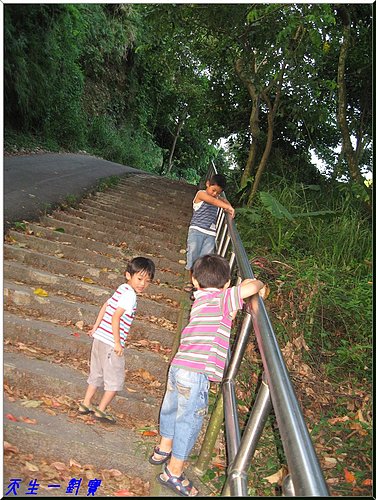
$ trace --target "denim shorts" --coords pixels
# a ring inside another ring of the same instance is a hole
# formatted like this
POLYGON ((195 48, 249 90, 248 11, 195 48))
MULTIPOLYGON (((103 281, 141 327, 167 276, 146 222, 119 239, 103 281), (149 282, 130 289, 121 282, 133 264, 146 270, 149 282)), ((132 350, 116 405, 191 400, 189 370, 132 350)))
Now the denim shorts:
POLYGON ((204 255, 216 252, 215 251, 215 243, 216 237, 211 235, 206 234, 202 232, 192 228, 190 228, 188 232, 187 243, 187 256, 186 269, 191 270, 196 259, 204 255))
POLYGON ((200 432, 208 407, 208 400, 209 382, 206 374, 191 371, 175 366, 170 366, 166 391, 160 413, 160 435, 166 438, 173 440, 172 451, 172 455, 179 460, 187 460, 200 432))

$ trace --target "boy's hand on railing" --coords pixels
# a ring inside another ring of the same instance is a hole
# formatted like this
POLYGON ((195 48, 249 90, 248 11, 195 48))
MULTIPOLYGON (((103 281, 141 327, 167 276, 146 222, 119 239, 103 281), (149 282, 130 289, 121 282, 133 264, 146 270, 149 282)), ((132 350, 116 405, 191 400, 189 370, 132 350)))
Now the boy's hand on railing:
POLYGON ((264 284, 264 285, 258 292, 260 297, 264 300, 269 296, 270 292, 270 288, 268 284, 264 284))
POLYGON ((235 216, 235 209, 231 206, 226 209, 224 210, 228 213, 229 213, 232 218, 236 217, 235 216))

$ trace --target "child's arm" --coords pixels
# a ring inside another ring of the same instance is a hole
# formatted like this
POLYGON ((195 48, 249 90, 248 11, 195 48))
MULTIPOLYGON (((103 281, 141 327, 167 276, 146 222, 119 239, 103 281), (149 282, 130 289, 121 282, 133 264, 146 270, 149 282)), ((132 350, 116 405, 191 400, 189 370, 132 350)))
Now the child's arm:
POLYGON ((98 314, 96 321, 93 327, 87 334, 90 336, 92 336, 98 327, 102 320, 107 306, 107 300, 103 305, 99 313, 98 314))
POLYGON ((114 350, 115 353, 120 356, 123 354, 123 347, 121 346, 120 339, 120 319, 123 314, 124 314, 125 310, 124 308, 118 307, 115 311, 112 317, 112 331, 114 338, 115 345, 114 350))
POLYGON ((241 287, 240 291, 240 295, 242 299, 244 299, 258 293, 260 297, 264 298, 266 290, 266 288, 263 282, 259 280, 255 279, 246 279, 241 282, 240 287, 241 287))
POLYGON ((235 211, 231 204, 226 200, 221 198, 216 198, 207 194, 206 191, 199 191, 196 195, 195 202, 204 201, 207 203, 211 204, 224 209, 226 212, 230 213, 232 219, 235 215, 235 211))

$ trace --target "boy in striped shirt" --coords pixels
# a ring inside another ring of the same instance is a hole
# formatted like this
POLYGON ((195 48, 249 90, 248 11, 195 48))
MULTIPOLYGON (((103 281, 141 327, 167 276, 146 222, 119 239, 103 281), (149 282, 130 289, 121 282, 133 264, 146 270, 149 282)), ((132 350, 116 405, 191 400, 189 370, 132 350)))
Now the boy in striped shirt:
MULTIPOLYGON (((190 281, 183 287, 186 292, 194 292, 194 286, 192 283, 192 269, 194 261, 201 256, 215 252, 216 226, 218 212, 220 208, 229 213, 233 218, 235 215, 235 210, 227 200, 219 197, 226 185, 226 178, 221 174, 214 174, 210 179, 206 181, 206 189, 197 191, 193 201, 193 213, 188 230, 187 243, 187 257, 186 268, 189 272, 190 281)), ((193 301, 194 297, 191 293, 191 298, 193 301)))
POLYGON ((143 293, 154 277, 155 266, 152 260, 144 257, 136 257, 130 261, 125 272, 127 283, 120 285, 110 299, 103 304, 92 330, 87 333, 94 338, 91 351, 90 372, 87 382, 88 386, 83 402, 79 404, 79 414, 86 414, 93 413, 96 419, 110 423, 116 423, 114 417, 105 411, 118 391, 122 390, 125 377, 125 368, 124 351, 125 341, 134 317, 137 305, 137 293, 143 293), (104 387, 104 392, 98 407, 92 407, 91 401, 99 387, 104 387))
POLYGON ((230 266, 226 259, 216 254, 208 254, 197 259, 193 265, 192 280, 197 289, 191 310, 189 323, 182 332, 179 349, 171 362, 166 391, 160 413, 160 430, 161 440, 159 446, 155 447, 153 455, 149 459, 150 463, 157 465, 165 463, 170 459, 169 463, 165 465, 163 472, 157 476, 158 481, 183 496, 196 496, 199 492, 185 476, 183 471, 184 463, 188 458, 201 429, 208 405, 209 381, 221 383, 226 362, 232 323, 237 311, 242 308, 244 299, 257 293, 264 297, 265 288, 261 281, 253 279, 246 279, 239 286, 230 287, 230 266))

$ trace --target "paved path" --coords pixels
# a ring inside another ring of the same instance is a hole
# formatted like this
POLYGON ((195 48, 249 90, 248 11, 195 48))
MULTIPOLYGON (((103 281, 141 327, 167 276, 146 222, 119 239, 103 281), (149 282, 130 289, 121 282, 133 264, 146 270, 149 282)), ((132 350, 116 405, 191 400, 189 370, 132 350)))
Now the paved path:
POLYGON ((146 173, 146 172, 102 159, 87 155, 73 154, 56 154, 48 153, 19 156, 5 157, 3 162, 4 223, 6 227, 15 221, 36 219, 49 208, 63 202, 69 194, 80 197, 86 192, 94 187, 100 179, 115 175, 120 175, 132 173, 146 173))

